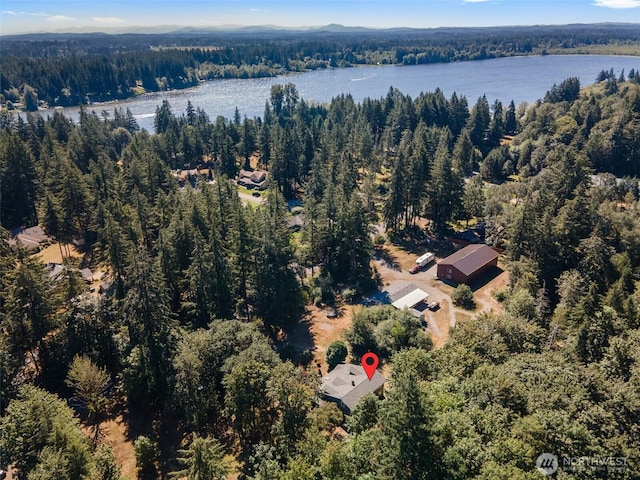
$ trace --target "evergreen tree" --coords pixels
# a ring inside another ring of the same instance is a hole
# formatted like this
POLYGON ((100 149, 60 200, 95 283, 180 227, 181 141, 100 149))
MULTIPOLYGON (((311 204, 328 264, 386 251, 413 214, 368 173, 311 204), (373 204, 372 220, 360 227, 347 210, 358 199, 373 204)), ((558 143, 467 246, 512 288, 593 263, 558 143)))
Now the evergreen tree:
POLYGON ((469 116, 468 102, 465 96, 458 97, 456 93, 454 92, 449 102, 449 113, 448 115, 449 121, 448 125, 455 139, 457 138, 466 124, 469 116))
POLYGON ((10 230, 23 225, 31 226, 37 223, 36 206, 36 200, 38 192, 38 185, 33 156, 26 145, 17 134, 4 131, 0 135, 0 225, 10 230))
POLYGON ((502 104, 499 100, 495 100, 493 107, 493 115, 489 127, 488 138, 489 142, 489 146, 492 148, 498 147, 505 130, 503 114, 503 108, 502 104))
POLYGON ((226 461, 223 447, 218 440, 212 437, 200 437, 195 435, 188 449, 178 451, 182 456, 178 460, 185 467, 181 470, 171 474, 171 478, 187 478, 187 480, 225 480, 231 469, 228 461, 226 461))
POLYGON ((289 230, 285 218, 286 207, 282 198, 276 191, 272 190, 268 195, 265 208, 257 212, 256 239, 254 256, 253 289, 253 303, 256 315, 263 319, 268 326, 274 328, 287 326, 292 323, 300 312, 301 306, 300 286, 296 278, 292 265, 294 259, 289 230))
POLYGON ((171 107, 168 100, 163 100, 162 105, 156 108, 154 123, 155 133, 160 134, 164 133, 173 128, 174 124, 178 122, 176 120, 171 110, 171 107))
POLYGON ((406 182, 405 177, 406 171, 404 154, 401 152, 398 156, 391 174, 391 184, 389 190, 389 196, 385 204, 384 216, 386 223, 386 227, 394 232, 399 230, 401 223, 400 223, 406 207, 406 182))
POLYGON ((5 286, 5 290, 2 294, 4 306, 4 313, 1 322, 3 329, 6 333, 8 342, 14 352, 19 356, 25 353, 29 353, 29 361, 38 374, 41 369, 38 357, 38 351, 45 337, 54 326, 53 317, 55 310, 55 305, 52 300, 52 286, 49 279, 45 273, 45 267, 37 257, 25 257, 8 274, 5 286))
POLYGON ((230 269, 235 279, 235 292, 239 299, 236 312, 242 317, 251 319, 251 311, 249 307, 250 298, 253 292, 253 276, 255 269, 255 253, 258 245, 255 241, 257 234, 255 230, 257 226, 255 213, 243 206, 236 195, 232 204, 232 211, 233 227, 229 233, 230 253, 231 251, 230 269))
POLYGON ((23 102, 25 109, 29 112, 36 112, 38 109, 38 96, 35 90, 29 85, 25 84, 23 87, 23 102))
POLYGON ((457 139, 453 151, 453 157, 462 167, 465 176, 472 176, 473 171, 477 169, 478 159, 481 155, 479 151, 474 147, 469 134, 469 132, 465 127, 457 139))
POLYGON ((516 110, 515 105, 512 99, 506 111, 504 125, 505 134, 509 135, 515 135, 518 128, 518 125, 516 115, 516 110))
POLYGON ((168 297, 161 273, 157 263, 151 260, 145 250, 139 248, 132 259, 127 276, 127 292, 124 299, 122 311, 128 331, 132 352, 129 357, 130 371, 127 386, 132 401, 143 400, 152 404, 161 406, 166 402, 171 372, 171 359, 173 348, 173 335, 172 330, 173 316, 168 304, 168 297))
POLYGON ((99 241, 113 271, 114 276, 116 297, 121 299, 124 295, 124 281, 127 262, 127 258, 133 246, 117 220, 108 209, 104 209, 104 226, 99 232, 99 241))
POLYGON ((394 372, 392 380, 393 386, 383 404, 380 413, 381 421, 384 426, 384 433, 389 443, 391 466, 394 478, 407 479, 418 479, 434 477, 438 475, 438 466, 437 453, 433 441, 430 437, 429 427, 432 420, 427 408, 424 395, 421 391, 416 372, 409 369, 408 371, 394 372))
POLYGON ((35 478, 41 480, 53 478, 58 479, 82 478, 88 473, 91 462, 91 452, 88 439, 81 430, 79 424, 72 411, 61 398, 34 386, 23 386, 19 392, 18 398, 13 400, 7 408, 6 413, 0 420, 0 447, 3 453, 3 462, 15 466, 21 477, 35 478))
POLYGON ((443 135, 440 142, 431 171, 430 181, 427 187, 427 207, 428 217, 432 222, 432 228, 438 235, 442 235, 446 229, 446 223, 451 220, 459 209, 462 199, 462 195, 464 182, 462 168, 455 167, 450 156, 445 135, 443 135))
POLYGON ((121 472, 116 460, 113 450, 110 446, 104 444, 97 447, 94 454, 94 460, 93 465, 87 480, 121 480, 121 472))
POLYGON ((491 148, 487 142, 489 129, 491 121, 491 115, 489 105, 486 96, 482 95, 472 109, 467 123, 467 127, 469 130, 471 140, 476 147, 480 149, 483 154, 486 154, 491 148))
POLYGON ((249 120, 245 117, 242 124, 241 135, 241 143, 239 149, 244 160, 244 169, 249 170, 251 166, 250 161, 252 155, 256 147, 254 127, 253 122, 249 120))

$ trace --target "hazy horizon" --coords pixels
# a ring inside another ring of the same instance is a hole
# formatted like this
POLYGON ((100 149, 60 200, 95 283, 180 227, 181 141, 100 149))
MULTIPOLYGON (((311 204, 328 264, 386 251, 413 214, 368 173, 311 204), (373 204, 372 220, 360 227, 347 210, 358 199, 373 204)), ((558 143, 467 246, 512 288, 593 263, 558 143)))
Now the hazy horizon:
POLYGON ((3 0, 0 15, 0 35, 50 32, 54 33, 87 31, 132 32, 153 27, 192 28, 271 26, 286 28, 311 28, 334 24, 372 28, 408 27, 413 28, 558 25, 576 23, 631 23, 640 21, 640 0, 566 0, 562 1, 502 0, 401 0, 392 2, 379 0, 358 0, 300 1, 293 3, 283 0, 193 0, 187 3, 178 3, 165 0, 129 2, 118 0, 107 2, 96 0, 62 0, 53 4, 49 1, 29 1, 3 0))

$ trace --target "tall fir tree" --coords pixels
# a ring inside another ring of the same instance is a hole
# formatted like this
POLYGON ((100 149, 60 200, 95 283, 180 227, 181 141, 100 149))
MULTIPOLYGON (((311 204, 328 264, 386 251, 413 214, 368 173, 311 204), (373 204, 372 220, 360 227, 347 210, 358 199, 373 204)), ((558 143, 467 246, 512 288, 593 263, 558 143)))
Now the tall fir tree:
POLYGON ((174 343, 173 323, 174 318, 169 305, 167 292, 162 274, 157 262, 152 260, 143 248, 138 248, 131 260, 127 275, 127 292, 122 305, 122 313, 128 330, 131 352, 129 356, 129 374, 126 381, 131 400, 137 403, 141 401, 159 407, 166 403, 172 369, 171 361, 174 343))

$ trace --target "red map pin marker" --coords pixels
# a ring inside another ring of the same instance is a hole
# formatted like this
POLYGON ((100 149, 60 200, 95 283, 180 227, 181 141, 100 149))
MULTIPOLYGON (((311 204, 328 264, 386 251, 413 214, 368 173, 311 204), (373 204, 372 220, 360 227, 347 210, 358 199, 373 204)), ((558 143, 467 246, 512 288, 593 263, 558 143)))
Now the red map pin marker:
POLYGON ((379 359, 377 355, 373 353, 369 352, 362 356, 361 360, 361 364, 370 382, 376 371, 377 367, 379 363, 379 359))

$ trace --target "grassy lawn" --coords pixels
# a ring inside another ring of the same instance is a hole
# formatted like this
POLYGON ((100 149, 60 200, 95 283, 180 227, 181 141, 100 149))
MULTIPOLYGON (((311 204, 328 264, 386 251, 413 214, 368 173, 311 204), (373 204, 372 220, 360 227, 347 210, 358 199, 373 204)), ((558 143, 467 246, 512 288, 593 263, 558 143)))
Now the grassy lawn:
POLYGON ((237 184, 236 187, 238 190, 240 192, 248 195, 252 195, 253 193, 257 191, 258 190, 253 189, 249 189, 244 186, 240 185, 237 184))

